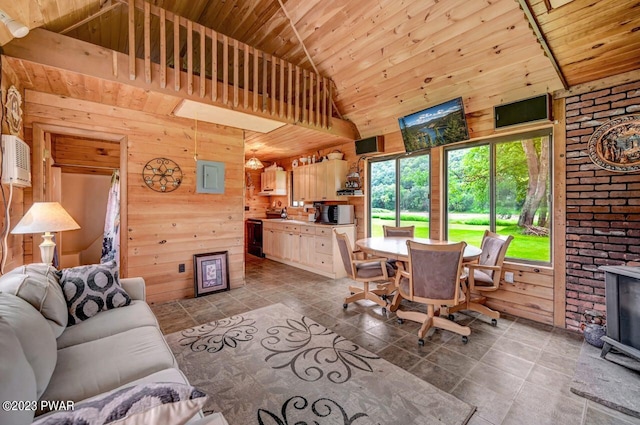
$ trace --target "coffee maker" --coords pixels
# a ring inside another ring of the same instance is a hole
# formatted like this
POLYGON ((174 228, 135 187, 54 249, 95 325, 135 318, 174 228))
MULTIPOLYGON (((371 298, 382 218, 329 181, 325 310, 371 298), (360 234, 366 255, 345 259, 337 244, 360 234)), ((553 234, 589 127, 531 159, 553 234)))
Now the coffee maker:
POLYGON ((316 222, 316 223, 321 221, 322 203, 320 202, 316 202, 313 204, 314 210, 314 222, 316 222))

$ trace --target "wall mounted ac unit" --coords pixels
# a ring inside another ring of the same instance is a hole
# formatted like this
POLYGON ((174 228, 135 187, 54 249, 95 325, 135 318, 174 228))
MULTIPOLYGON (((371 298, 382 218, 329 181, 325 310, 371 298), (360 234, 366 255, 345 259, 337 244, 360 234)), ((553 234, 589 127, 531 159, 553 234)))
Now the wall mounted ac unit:
POLYGON ((12 184, 17 187, 31 187, 30 157, 30 149, 28 145, 18 137, 13 135, 2 135, 2 184, 12 184))

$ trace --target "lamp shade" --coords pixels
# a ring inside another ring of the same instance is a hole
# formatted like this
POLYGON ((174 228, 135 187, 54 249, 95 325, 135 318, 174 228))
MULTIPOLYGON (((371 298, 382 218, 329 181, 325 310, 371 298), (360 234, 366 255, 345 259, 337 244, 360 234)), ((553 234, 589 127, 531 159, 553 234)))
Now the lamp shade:
POLYGON ((11 232, 13 234, 22 234, 39 233, 75 230, 81 228, 78 224, 66 211, 58 202, 35 202, 24 216, 18 223, 11 232))
POLYGON ((247 160, 245 164, 245 168, 247 168, 255 170, 259 169, 264 168, 264 166, 260 160, 256 157, 255 156, 247 160))

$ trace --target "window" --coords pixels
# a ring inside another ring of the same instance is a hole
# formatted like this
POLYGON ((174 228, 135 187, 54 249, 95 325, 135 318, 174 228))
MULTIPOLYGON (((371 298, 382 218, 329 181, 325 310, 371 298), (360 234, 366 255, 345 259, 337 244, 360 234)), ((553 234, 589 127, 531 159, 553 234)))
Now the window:
POLYGON ((550 208, 551 171, 550 162, 551 140, 550 130, 542 130, 519 135, 507 136, 484 143, 446 150, 447 187, 446 192, 447 217, 446 228, 447 239, 458 241, 463 240, 472 245, 480 246, 484 231, 488 229, 499 234, 515 236, 507 253, 507 258, 536 262, 551 263, 550 208))
POLYGON ((429 238, 430 178, 430 157, 428 153, 420 153, 409 155, 397 156, 371 160, 370 165, 369 192, 369 236, 383 236, 382 225, 397 226, 415 226, 415 236, 429 238))

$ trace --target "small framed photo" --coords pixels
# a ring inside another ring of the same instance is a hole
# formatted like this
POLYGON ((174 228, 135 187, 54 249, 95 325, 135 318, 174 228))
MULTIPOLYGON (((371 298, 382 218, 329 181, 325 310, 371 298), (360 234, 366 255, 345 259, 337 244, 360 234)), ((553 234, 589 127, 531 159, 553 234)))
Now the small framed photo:
POLYGON ((214 253, 194 254, 194 273, 195 297, 202 296, 221 291, 226 291, 230 289, 229 284, 228 250, 214 253))

